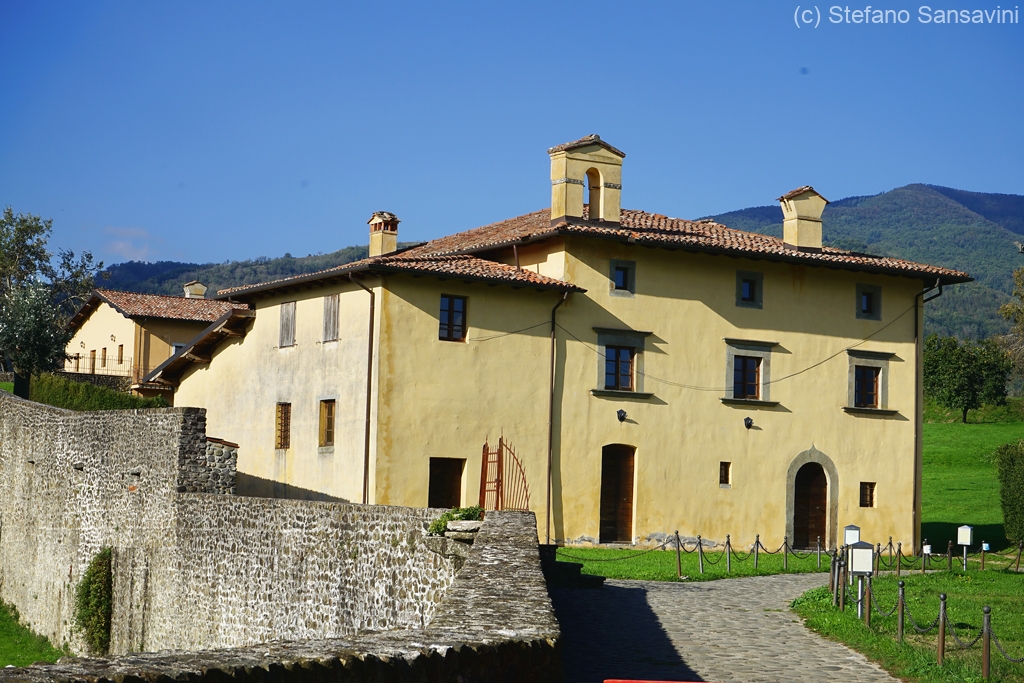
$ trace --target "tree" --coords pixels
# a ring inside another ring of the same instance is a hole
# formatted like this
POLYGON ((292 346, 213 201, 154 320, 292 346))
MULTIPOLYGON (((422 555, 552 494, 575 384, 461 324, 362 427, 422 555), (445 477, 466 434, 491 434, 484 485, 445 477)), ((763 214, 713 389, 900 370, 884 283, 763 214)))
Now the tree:
POLYGON ((27 398, 28 378, 35 373, 60 369, 65 358, 64 350, 69 340, 66 328, 70 319, 86 300, 94 285, 94 274, 103 268, 102 262, 94 263, 91 252, 84 252, 78 257, 70 250, 58 250, 56 267, 52 264, 53 255, 47 248, 53 222, 31 214, 15 214, 8 205, 0 216, 0 368, 6 363, 12 366, 16 374, 15 388, 17 394, 27 398))
POLYGON ((1007 443, 996 450, 995 455, 1000 483, 1000 498, 1004 521, 1004 528, 1006 536, 1011 542, 1024 543, 1024 442, 1007 443))
POLYGON ((968 340, 961 342, 954 337, 940 337, 933 333, 925 340, 923 366, 924 391, 942 406, 952 410, 960 410, 965 424, 968 411, 989 404, 1001 405, 1005 403, 1007 380, 1013 366, 1007 354, 992 339, 978 343, 968 340))

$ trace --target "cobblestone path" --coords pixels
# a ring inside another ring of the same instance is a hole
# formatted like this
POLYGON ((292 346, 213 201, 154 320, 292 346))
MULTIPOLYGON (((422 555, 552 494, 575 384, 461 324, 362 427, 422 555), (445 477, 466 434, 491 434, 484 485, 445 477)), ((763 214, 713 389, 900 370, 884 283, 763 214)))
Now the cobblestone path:
POLYGON ((608 580, 602 589, 552 588, 554 607, 562 628, 565 680, 569 683, 598 683, 610 678, 682 681, 820 683, 824 681, 842 681, 850 683, 898 683, 895 679, 855 651, 826 640, 805 628, 787 606, 794 598, 810 588, 826 584, 827 574, 803 574, 730 579, 697 583, 678 583, 608 580))

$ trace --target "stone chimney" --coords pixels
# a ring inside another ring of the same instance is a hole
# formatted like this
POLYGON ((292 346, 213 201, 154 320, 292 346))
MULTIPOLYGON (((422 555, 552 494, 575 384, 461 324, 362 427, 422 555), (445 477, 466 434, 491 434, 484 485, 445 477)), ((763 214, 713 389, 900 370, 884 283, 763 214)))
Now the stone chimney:
POLYGON ((778 198, 784 215, 783 232, 783 240, 787 248, 805 251, 820 251, 822 247, 822 214, 825 206, 830 202, 809 186, 802 186, 778 198))
POLYGON ((593 134, 577 140, 550 148, 552 194, 551 217, 552 225, 575 218, 583 218, 585 204, 589 205, 588 220, 615 223, 620 222, 621 171, 625 154, 593 134))
POLYGON ((394 213, 379 211, 373 213, 368 223, 370 230, 369 255, 372 257, 386 255, 397 250, 397 234, 400 221, 394 213))
POLYGON ((205 294, 207 290, 207 287, 198 281, 192 281, 187 283, 183 286, 185 298, 205 298, 205 294))

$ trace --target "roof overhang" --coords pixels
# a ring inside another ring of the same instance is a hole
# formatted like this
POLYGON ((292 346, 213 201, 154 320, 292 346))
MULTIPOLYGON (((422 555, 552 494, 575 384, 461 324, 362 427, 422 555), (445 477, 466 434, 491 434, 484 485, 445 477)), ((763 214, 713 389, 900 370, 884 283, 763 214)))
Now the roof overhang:
POLYGON ((250 309, 232 309, 211 324, 175 354, 142 379, 141 384, 152 384, 172 387, 176 387, 185 371, 193 365, 209 363, 215 350, 224 340, 234 337, 245 337, 249 324, 257 313, 250 309))

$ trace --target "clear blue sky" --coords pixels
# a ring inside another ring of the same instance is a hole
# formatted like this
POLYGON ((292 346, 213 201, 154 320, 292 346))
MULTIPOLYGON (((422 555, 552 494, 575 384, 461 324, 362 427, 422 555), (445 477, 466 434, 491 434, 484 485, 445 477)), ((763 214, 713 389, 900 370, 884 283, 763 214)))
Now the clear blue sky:
MULTIPOLYGON (((882 4, 878 9, 907 9, 907 24, 832 24, 827 4, 801 6, 821 11, 820 25, 797 28, 796 2, 498 3, 13 2, 0 2, 0 204, 54 219, 54 246, 89 249, 109 263, 128 259, 209 261, 324 252, 367 241, 366 222, 373 210, 390 210, 401 216, 400 240, 423 240, 549 206, 548 147, 595 132, 625 152, 623 206, 690 218, 766 203, 797 185, 812 184, 829 199, 876 193, 916 181, 985 192, 1024 193, 1024 24, 942 25, 919 23, 921 4, 882 4)), ((959 1, 941 7, 994 10, 998 3, 959 1)))

